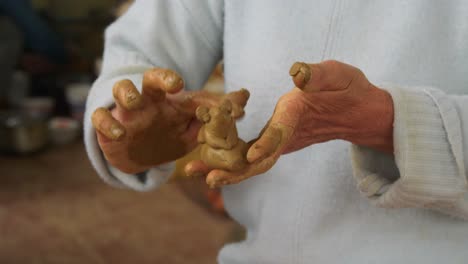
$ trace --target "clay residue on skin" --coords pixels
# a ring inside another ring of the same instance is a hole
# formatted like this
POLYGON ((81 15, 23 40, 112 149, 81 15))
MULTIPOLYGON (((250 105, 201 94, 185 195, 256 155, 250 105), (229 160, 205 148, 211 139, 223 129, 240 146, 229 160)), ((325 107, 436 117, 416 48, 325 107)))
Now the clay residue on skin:
POLYGON ((132 91, 129 91, 126 96, 126 100, 127 108, 130 110, 136 109, 140 107, 141 105, 141 96, 138 94, 132 91))
POLYGON ((164 90, 162 89, 164 86, 163 79, 162 81, 161 74, 164 73, 165 75, 166 70, 158 68, 154 68, 154 69, 149 70, 144 73, 142 83, 143 90, 142 92, 144 96, 146 94, 156 102, 162 101, 166 98, 166 94, 164 90))
POLYGON ((279 128, 275 127, 269 127, 260 135, 260 139, 255 142, 249 150, 247 154, 247 158, 249 162, 254 162, 258 160, 266 157, 273 153, 277 150, 281 143, 282 137, 282 132, 279 128))
POLYGON ((96 109, 92 116, 92 122, 94 127, 107 138, 113 140, 118 140, 125 135, 125 130, 119 122, 113 118, 109 110, 103 107, 96 109))
MULTIPOLYGON (((157 78, 158 76, 161 83, 159 84, 162 89, 163 87, 165 91, 171 93, 176 92, 183 88, 184 84, 183 80, 178 74, 171 70, 167 69, 157 69, 153 74, 157 76, 157 78)), ((151 75, 151 72, 150 74, 147 75, 151 75)))
MULTIPOLYGON (((190 124, 190 120, 192 117, 188 114, 183 114, 178 111, 176 106, 173 105, 168 108, 161 107, 158 111, 166 111, 166 114, 157 115, 159 119, 150 121, 150 126, 133 135, 132 144, 129 150, 129 158, 144 166, 155 166, 154 161, 156 160, 162 163, 175 160, 183 156, 188 150, 187 142, 183 142, 183 136, 187 131, 186 124, 190 124), (164 116, 172 116, 171 120, 164 116)), ((152 101, 158 103, 166 98, 166 92, 171 93, 176 93, 182 89, 184 85, 182 78, 175 72, 169 69, 155 68, 145 72, 143 78, 143 94, 147 94, 152 101)), ((126 100, 132 100, 128 96, 126 100)))
MULTIPOLYGON (((167 126, 161 126, 160 124, 174 123, 175 124, 183 124, 187 122, 183 120, 185 117, 178 120, 154 120, 149 128, 143 130, 139 133, 134 135, 133 143, 129 150, 129 158, 136 161, 143 166, 153 166, 154 161, 157 160, 162 161, 162 163, 178 159, 184 155, 187 151, 186 144, 180 140, 182 132, 176 133, 168 133, 167 126)), ((175 129, 171 129, 173 132, 175 129)))
POLYGON ((311 71, 309 65, 303 62, 295 62, 290 69, 289 73, 293 78, 293 80, 296 86, 297 87, 302 89, 307 84, 311 77, 311 71))
POLYGON ((113 90, 113 95, 116 103, 128 110, 134 110, 142 106, 142 100, 141 96, 136 88, 130 80, 126 79, 118 82, 114 85, 113 90))

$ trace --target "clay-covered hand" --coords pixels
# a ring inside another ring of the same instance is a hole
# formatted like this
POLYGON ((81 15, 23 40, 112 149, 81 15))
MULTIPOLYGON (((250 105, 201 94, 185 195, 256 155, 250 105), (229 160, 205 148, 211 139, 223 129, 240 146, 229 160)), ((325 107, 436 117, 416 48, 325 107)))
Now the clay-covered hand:
POLYGON ((217 94, 204 91, 183 91, 184 81, 176 72, 168 69, 154 68, 144 73, 141 95, 130 80, 123 80, 116 83, 113 88, 113 95, 117 106, 110 111, 104 108, 99 108, 93 113, 92 122, 97 131, 98 141, 102 151, 108 162, 120 170, 127 173, 138 173, 167 162, 176 160, 192 150, 197 145, 197 135, 201 124, 197 119, 195 115, 196 108, 201 105, 213 106, 218 104, 225 98, 229 98, 233 103, 233 116, 238 117, 243 116, 243 109, 248 98, 248 92, 242 90, 225 95, 217 94))
POLYGON ((207 180, 212 186, 218 186, 235 183, 267 171, 276 163, 280 155, 301 149, 316 143, 337 139, 346 140, 356 144, 370 147, 391 154, 393 150, 393 102, 390 95, 385 91, 370 83, 363 73, 358 69, 350 65, 335 61, 325 61, 317 64, 295 63, 290 70, 291 75, 296 87, 281 97, 270 120, 261 133, 259 137, 248 150, 247 159, 250 164, 242 170, 237 172, 230 172, 222 170, 213 170, 208 173, 207 180))

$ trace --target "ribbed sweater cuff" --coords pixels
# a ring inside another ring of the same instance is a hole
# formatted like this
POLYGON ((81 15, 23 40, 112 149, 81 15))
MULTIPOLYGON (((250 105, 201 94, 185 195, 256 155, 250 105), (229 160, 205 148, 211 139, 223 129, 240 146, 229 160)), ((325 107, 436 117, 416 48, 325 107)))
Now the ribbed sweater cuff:
POLYGON ((426 88, 393 88, 386 90, 391 94, 394 104, 395 113, 394 118, 394 156, 384 154, 368 148, 353 145, 351 150, 354 174, 359 190, 374 203, 381 207, 392 208, 413 207, 434 209, 444 213, 468 219, 468 207, 464 198, 467 188, 462 145, 462 137, 459 116, 451 100, 445 94, 438 90, 426 88))

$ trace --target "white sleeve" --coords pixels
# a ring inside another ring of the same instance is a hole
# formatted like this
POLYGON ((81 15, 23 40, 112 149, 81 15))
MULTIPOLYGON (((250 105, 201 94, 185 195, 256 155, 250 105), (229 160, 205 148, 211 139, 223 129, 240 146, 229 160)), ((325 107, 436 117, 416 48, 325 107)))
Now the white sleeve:
POLYGON ((97 107, 111 107, 113 103, 112 87, 115 82, 124 79, 131 79, 141 92, 141 82, 144 71, 153 67, 161 67, 173 69, 179 73, 185 79, 186 89, 193 90, 201 88, 218 60, 222 57, 223 35, 223 1, 214 0, 202 1, 176 0, 167 1, 159 0, 137 0, 124 15, 110 26, 105 33, 105 44, 102 73, 93 85, 87 101, 84 123, 84 135, 87 152, 92 164, 100 176, 107 182, 115 186, 132 188, 138 190, 147 190, 157 186, 166 180, 171 172, 171 164, 153 169, 144 174, 136 175, 131 175, 121 172, 107 164, 98 146, 94 129, 91 123, 91 115, 97 107))
POLYGON ((389 155, 364 147, 353 145, 351 151, 355 178, 360 191, 378 206, 389 208, 400 208, 404 207, 427 208, 468 220, 467 172, 468 160, 465 155, 468 150, 468 108, 468 96, 450 96, 437 89, 429 88, 412 88, 394 87, 385 89, 391 94, 394 104, 394 155, 389 155))

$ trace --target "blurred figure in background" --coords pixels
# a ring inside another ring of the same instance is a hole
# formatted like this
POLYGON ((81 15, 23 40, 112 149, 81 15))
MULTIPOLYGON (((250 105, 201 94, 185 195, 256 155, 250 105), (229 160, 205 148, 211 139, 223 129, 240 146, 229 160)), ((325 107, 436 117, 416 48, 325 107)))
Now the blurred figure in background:
POLYGON ((64 64, 67 60, 67 54, 63 40, 56 34, 36 11, 29 0, 2 0, 0 3, 0 15, 8 17, 22 33, 24 40, 24 45, 26 52, 34 55, 38 59, 30 59, 45 64, 64 64))
POLYGON ((0 100, 4 106, 8 105, 11 100, 7 99, 9 93, 9 89, 15 89, 12 87, 12 80, 14 69, 17 64, 27 73, 33 76, 39 76, 57 71, 57 66, 67 63, 67 53, 64 42, 49 26, 43 18, 37 12, 29 0, 0 0, 0 29, 2 36, 6 41, 2 41, 0 51, 1 67, 0 80, 3 84, 0 93, 0 100))
POLYGON ((7 89, 10 88, 12 75, 20 54, 22 44, 22 40, 21 35, 19 31, 15 25, 6 17, 0 16, 0 34, 2 37, 2 41, 0 41, 0 105, 0 109, 5 108, 7 104, 7 89))

